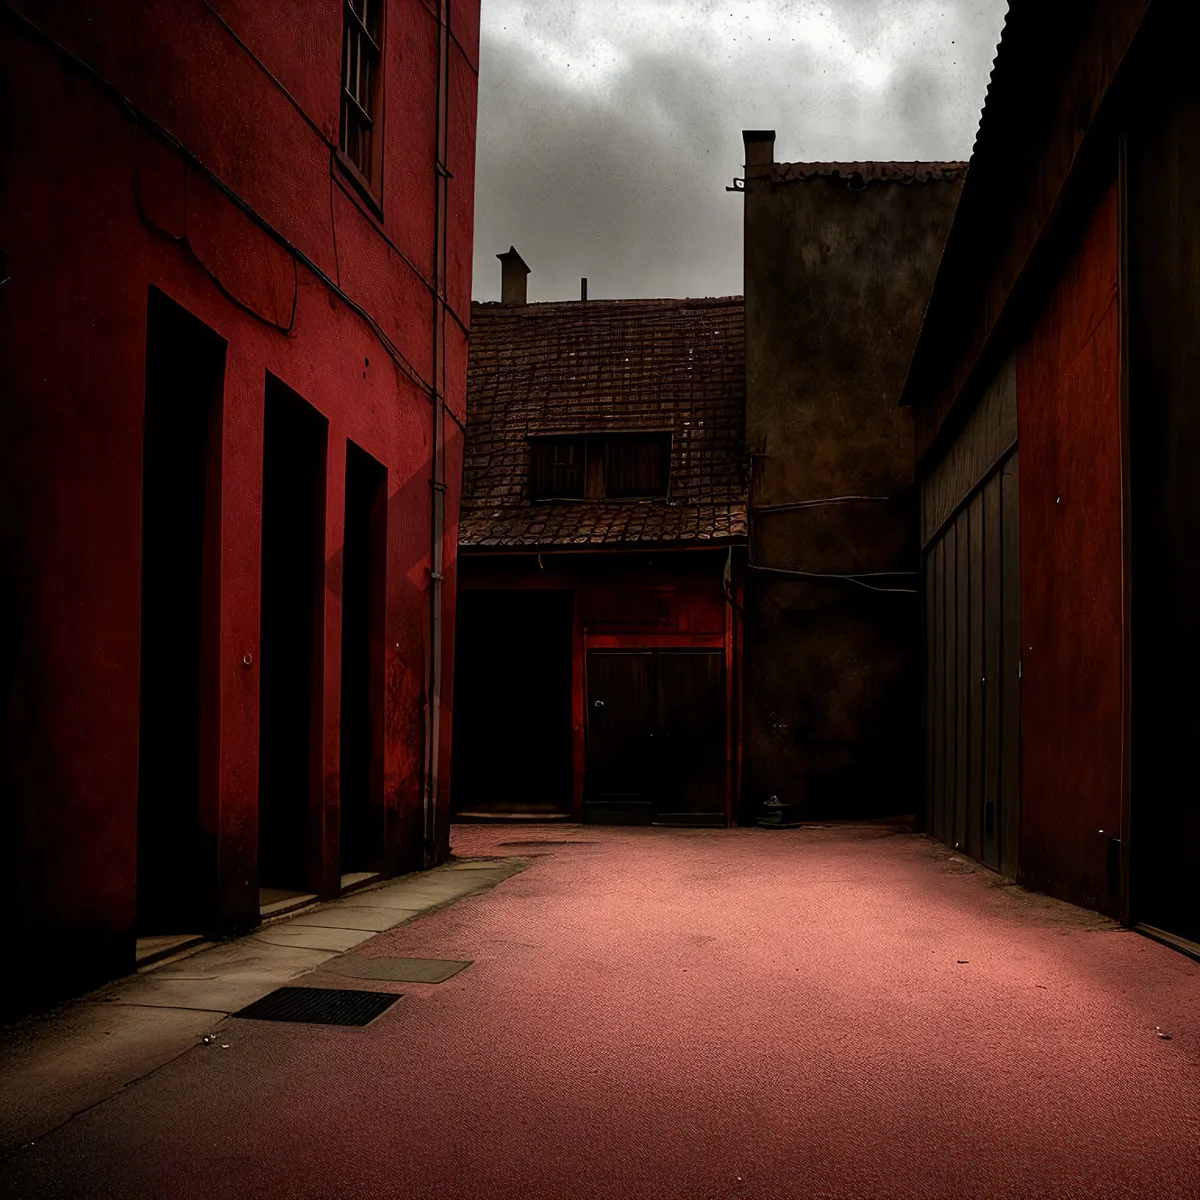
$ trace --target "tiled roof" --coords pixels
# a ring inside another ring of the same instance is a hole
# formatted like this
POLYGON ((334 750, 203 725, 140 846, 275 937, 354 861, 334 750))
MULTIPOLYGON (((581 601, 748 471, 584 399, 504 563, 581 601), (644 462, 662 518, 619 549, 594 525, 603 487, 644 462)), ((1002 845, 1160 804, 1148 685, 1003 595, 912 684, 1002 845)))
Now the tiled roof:
POLYGON ((744 302, 739 297, 715 299, 607 300, 523 305, 475 304, 472 308, 463 495, 459 545, 469 549, 730 541, 746 537, 744 447, 745 377, 744 302), (667 499, 608 501, 572 500, 533 501, 530 497, 530 435, 641 429, 672 431, 670 490, 667 499))

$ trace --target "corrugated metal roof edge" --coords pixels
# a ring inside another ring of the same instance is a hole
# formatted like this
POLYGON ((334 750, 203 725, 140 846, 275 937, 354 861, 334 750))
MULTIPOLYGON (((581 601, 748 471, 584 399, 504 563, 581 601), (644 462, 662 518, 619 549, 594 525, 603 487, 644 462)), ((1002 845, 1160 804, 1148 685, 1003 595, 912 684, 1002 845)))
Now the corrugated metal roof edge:
MULTIPOLYGON (((993 145, 1001 142, 1009 121, 1010 97, 1023 86, 1025 66, 1022 56, 1028 42, 1033 42, 1037 33, 1037 19, 1046 12, 1044 0, 1010 0, 998 41, 978 125, 970 163, 982 162, 994 172, 1003 160, 1003 147, 993 151, 993 145)), ((946 350, 940 343, 942 331, 934 326, 930 316, 950 289, 947 282, 959 241, 977 220, 975 211, 989 190, 989 179, 978 169, 965 184, 930 295, 898 403, 903 407, 910 407, 919 381, 927 369, 927 359, 946 350)))
MULTIPOLYGON (((1021 38, 1020 26, 1035 6, 1029 0, 1010 0, 1000 31, 969 162, 973 162, 986 147, 996 121, 995 112, 1001 94, 1008 83, 1006 76, 1014 74, 1009 68, 1009 60, 1014 56, 1013 43, 1021 38)), ((911 407, 915 379, 923 368, 925 357, 936 337, 929 318, 936 299, 946 288, 947 261, 945 250, 954 243, 972 205, 972 189, 964 183, 965 207, 961 195, 927 302, 898 401, 900 407, 911 407)))

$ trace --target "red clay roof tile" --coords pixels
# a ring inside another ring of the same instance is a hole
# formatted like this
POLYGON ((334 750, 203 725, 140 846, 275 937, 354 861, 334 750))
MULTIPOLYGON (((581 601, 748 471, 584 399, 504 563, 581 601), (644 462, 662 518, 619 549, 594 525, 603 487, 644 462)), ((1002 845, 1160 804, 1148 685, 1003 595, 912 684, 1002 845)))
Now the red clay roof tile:
POLYGON ((472 312, 464 482, 459 544, 465 549, 566 545, 675 543, 745 539, 745 348, 743 299, 738 298, 593 301, 526 305, 474 304, 472 312), (533 501, 530 497, 530 435, 640 429, 672 431, 670 494, 665 500, 533 501))

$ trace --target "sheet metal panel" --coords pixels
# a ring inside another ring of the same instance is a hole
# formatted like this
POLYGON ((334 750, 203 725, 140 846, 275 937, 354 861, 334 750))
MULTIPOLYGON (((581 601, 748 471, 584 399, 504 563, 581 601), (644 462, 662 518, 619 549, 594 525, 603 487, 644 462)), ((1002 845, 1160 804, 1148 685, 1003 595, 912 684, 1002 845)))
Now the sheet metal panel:
POLYGON ((939 460, 925 468, 921 488, 921 546, 927 546, 995 466, 1014 446, 1017 438, 1016 379, 1016 358, 1014 354, 1005 363, 966 420, 961 431, 939 460))
POLYGON ((924 642, 923 646, 924 666, 924 821, 925 830, 937 836, 934 827, 934 812, 935 746, 933 730, 936 711, 936 690, 933 649, 938 630, 934 597, 934 586, 935 578, 933 553, 927 552, 923 556, 922 598, 924 610, 924 642))
POLYGON ((955 731, 954 742, 955 750, 953 800, 953 820, 949 838, 951 844, 965 849, 970 766, 969 693, 969 668, 971 615, 969 528, 965 513, 960 515, 953 528, 947 531, 946 541, 955 546, 955 591, 956 613, 955 652, 956 673, 950 701, 951 707, 950 717, 955 731))
POLYGON ((1016 458, 1015 450, 981 484, 926 550, 928 659, 927 740, 929 759, 929 832, 997 870, 1015 872, 1020 786, 1020 590, 1016 458))
POLYGON ((983 784, 983 680, 984 664, 983 653, 984 615, 982 611, 983 587, 983 494, 976 493, 967 511, 970 547, 969 556, 969 584, 971 596, 971 627, 969 632, 968 703, 969 778, 967 788, 967 817, 964 845, 965 852, 978 859, 981 855, 981 839, 983 784))
POLYGON ((988 481, 983 490, 984 564, 984 594, 982 598, 984 658, 983 685, 984 715, 983 719, 984 741, 982 833, 981 860, 994 869, 998 869, 998 822, 1001 786, 1002 740, 1002 672, 1001 667, 1003 622, 1002 599, 1003 592, 1002 569, 1003 560, 1002 519, 1002 477, 995 473, 988 481))
POLYGON ((946 748, 946 694, 945 547, 940 541, 932 551, 933 573, 932 593, 935 630, 933 647, 934 707, 933 736, 934 750, 932 762, 932 821, 934 835, 940 839, 946 838, 944 797, 946 748))
POLYGON ((1005 462, 1001 474, 1003 561, 1001 659, 1002 681, 1001 723, 1002 743, 998 852, 1000 873, 1014 877, 1018 867, 1018 822, 1020 802, 1021 676, 1021 615, 1019 517, 1019 452, 1014 452, 1005 462))

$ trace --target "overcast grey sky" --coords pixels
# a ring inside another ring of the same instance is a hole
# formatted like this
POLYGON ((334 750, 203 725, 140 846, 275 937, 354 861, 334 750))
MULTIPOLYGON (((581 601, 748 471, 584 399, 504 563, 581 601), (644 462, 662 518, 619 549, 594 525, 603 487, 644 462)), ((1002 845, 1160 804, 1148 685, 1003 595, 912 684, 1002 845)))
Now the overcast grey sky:
POLYGON ((474 298, 499 299, 500 266, 494 255, 514 243, 531 268, 529 300, 577 299, 582 275, 593 298, 741 294, 741 198, 724 190, 741 171, 743 128, 775 128, 778 161, 961 159, 969 156, 1007 3, 994 0, 482 0, 474 298))

